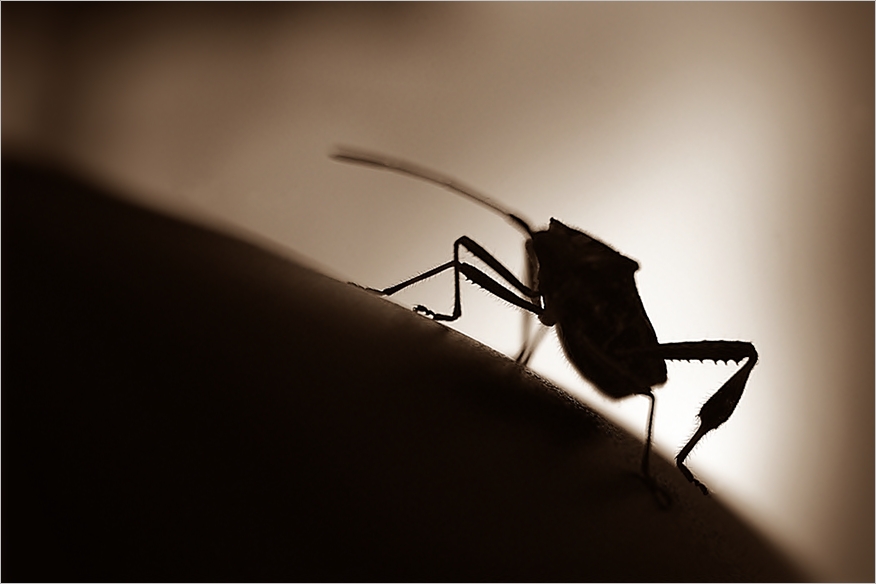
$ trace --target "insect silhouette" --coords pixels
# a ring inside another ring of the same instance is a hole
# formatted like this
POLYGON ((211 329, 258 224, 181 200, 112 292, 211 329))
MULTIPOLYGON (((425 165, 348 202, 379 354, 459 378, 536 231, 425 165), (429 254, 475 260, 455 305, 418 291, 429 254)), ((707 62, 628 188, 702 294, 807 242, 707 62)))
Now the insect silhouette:
MULTIPOLYGON (((453 321, 461 317, 460 275, 496 296, 537 316, 545 326, 554 326, 567 357, 580 374, 606 395, 618 399, 640 394, 650 400, 646 442, 641 464, 642 477, 653 487, 649 466, 654 417, 655 397, 651 388, 667 381, 666 360, 701 360, 745 362, 702 407, 698 415, 700 423, 694 435, 676 456, 676 465, 684 477, 707 495, 709 490, 685 466, 685 460, 702 437, 728 420, 739 402, 758 355, 751 342, 719 340, 660 343, 646 313, 634 280, 638 264, 592 236, 551 218, 547 229, 535 230, 517 214, 507 210, 486 196, 444 175, 405 161, 345 148, 332 155, 333 159, 393 171, 433 183, 465 197, 501 215, 526 236, 526 274, 524 283, 471 238, 464 236, 454 241, 452 260, 391 287, 371 291, 387 296, 447 270, 453 270, 455 285, 454 309, 451 314, 437 313, 419 304, 413 310, 439 321, 453 321), (460 260, 460 248, 464 248, 496 273, 506 284, 501 284, 473 265, 460 260)), ((517 360, 525 365, 532 354, 533 347, 527 334, 517 360)))

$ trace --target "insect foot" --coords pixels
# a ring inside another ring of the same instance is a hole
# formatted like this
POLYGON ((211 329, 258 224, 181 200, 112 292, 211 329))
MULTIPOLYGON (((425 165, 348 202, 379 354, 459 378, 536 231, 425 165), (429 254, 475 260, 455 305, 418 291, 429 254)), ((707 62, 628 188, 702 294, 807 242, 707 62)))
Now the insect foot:
POLYGON ((686 465, 683 464, 683 458, 679 455, 676 459, 676 463, 678 468, 682 474, 688 481, 692 483, 705 495, 709 495, 709 490, 703 483, 696 479, 686 465))
POLYGON ((376 294, 382 296, 387 295, 385 291, 372 288, 360 285, 354 282, 347 282, 348 284, 365 291, 376 294))
POLYGON ((651 476, 638 475, 651 493, 652 496, 658 507, 662 510, 667 510, 671 508, 673 503, 673 499, 669 491, 657 483, 657 481, 651 476))
POLYGON ((416 305, 413 309, 413 311, 423 315, 434 319, 438 315, 434 311, 422 305, 416 305))

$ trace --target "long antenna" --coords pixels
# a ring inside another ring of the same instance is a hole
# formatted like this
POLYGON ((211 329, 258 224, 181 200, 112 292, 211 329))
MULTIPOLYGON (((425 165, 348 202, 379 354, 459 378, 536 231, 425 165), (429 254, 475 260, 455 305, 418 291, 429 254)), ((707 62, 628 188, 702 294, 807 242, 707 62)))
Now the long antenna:
POLYGON ((486 196, 450 177, 437 172, 406 161, 350 148, 338 148, 337 152, 329 156, 335 160, 371 166, 396 172, 427 181, 470 199, 505 217, 511 224, 522 231, 528 236, 532 237, 532 230, 528 223, 517 215, 506 209, 486 196))

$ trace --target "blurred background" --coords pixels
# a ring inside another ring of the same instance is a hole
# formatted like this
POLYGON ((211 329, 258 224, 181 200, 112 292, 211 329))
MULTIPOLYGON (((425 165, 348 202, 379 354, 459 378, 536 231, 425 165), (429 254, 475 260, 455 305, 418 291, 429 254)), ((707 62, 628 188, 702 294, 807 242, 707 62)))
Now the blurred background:
MULTIPOLYGON (((721 500, 773 539, 819 579, 872 580, 874 576, 874 9, 872 3, 501 4, 135 4, 65 5, 4 3, 2 10, 2 154, 46 159, 126 192, 136 200, 252 240, 342 280, 382 289, 448 260, 456 237, 470 235, 516 272, 523 267, 523 238, 499 217, 448 192, 399 175, 333 162, 326 155, 342 144, 413 160, 478 188, 541 227, 553 216, 600 239, 639 262, 638 287, 660 340, 750 339, 761 356, 732 419, 702 441, 689 460, 692 468, 721 500)), ((698 409, 737 367, 707 363, 669 363, 669 382, 657 391, 656 448, 671 458, 694 432, 698 409)), ((534 355, 532 368, 637 435, 644 436, 647 400, 609 401, 575 373, 551 332, 534 355)), ((453 327, 512 357, 520 348, 522 318, 518 310, 472 286, 463 286, 463 318, 453 327)), ((408 289, 393 300, 447 311, 453 306, 450 274, 408 289)))

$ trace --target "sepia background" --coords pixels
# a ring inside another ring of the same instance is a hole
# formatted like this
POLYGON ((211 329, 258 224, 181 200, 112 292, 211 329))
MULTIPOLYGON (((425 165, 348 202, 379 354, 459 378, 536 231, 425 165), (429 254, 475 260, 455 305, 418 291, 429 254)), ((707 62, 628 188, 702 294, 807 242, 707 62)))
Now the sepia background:
MULTIPOLYGON (((450 259, 454 239, 470 235, 516 272, 523 266, 523 241, 501 218, 433 186, 397 175, 333 162, 327 157, 336 146, 348 145, 396 156, 445 172, 481 190, 541 227, 552 217, 586 231, 640 262, 639 289, 660 340, 750 339, 761 356, 734 416, 695 449, 689 464, 718 497, 789 552, 819 579, 873 580, 874 552, 874 12, 872 4, 692 4, 482 4, 102 5, 96 7, 6 3, 2 9, 2 154, 46 158, 129 193, 136 200, 250 239, 340 279, 382 289, 450 259)), ((657 391, 656 448, 672 457, 694 432, 699 407, 736 369, 732 364, 669 363, 669 382, 657 391)), ((647 400, 609 401, 575 373, 551 332, 536 353, 531 367, 633 432, 644 435, 647 400)), ((511 357, 520 349, 520 312, 472 286, 463 286, 464 317, 452 326, 511 357)), ((404 291, 396 301, 446 311, 452 307, 452 281, 448 274, 404 291)))

